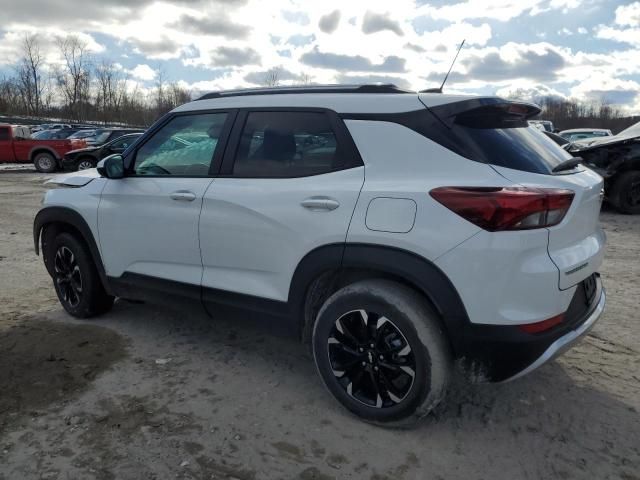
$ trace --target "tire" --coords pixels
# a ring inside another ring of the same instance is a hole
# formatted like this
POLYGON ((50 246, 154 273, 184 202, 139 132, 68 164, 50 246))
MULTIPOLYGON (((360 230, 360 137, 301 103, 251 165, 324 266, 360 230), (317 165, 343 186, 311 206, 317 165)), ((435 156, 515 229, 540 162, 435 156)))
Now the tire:
POLYGON ((609 200, 619 212, 627 214, 640 214, 640 171, 635 170, 625 172, 621 174, 614 180, 609 197, 609 200))
POLYGON ((59 300, 64 309, 71 315, 78 318, 89 318, 106 312, 111 309, 115 298, 107 294, 104 288, 94 263, 84 243, 80 241, 72 234, 64 232, 55 236, 52 241, 46 241, 45 261, 51 273, 55 290, 59 300))
POLYGON ((364 420, 384 426, 401 427, 411 426, 431 411, 444 398, 452 369, 452 359, 446 336, 441 327, 438 316, 423 296, 404 286, 392 281, 381 279, 372 279, 351 284, 334 293, 324 304, 317 315, 312 338, 312 350, 319 374, 330 393, 347 409, 364 420))
POLYGON ((95 159, 91 157, 83 157, 78 160, 76 171, 77 170, 78 171, 91 168, 95 168, 96 164, 95 159))
POLYGON ((35 168, 38 172, 45 173, 54 173, 57 169, 57 165, 56 160, 52 154, 46 152, 42 152, 36 154, 33 159, 35 168))

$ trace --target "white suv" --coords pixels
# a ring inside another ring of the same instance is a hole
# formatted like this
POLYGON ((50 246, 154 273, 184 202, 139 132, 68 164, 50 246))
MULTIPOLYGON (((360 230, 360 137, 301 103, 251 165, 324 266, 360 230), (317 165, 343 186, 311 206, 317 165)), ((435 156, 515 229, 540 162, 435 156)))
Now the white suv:
POLYGON ((406 92, 388 84, 249 90, 214 93, 180 107, 163 117, 123 154, 105 158, 97 168, 53 179, 65 188, 50 189, 35 220, 34 236, 63 307, 73 316, 87 317, 108 311, 115 297, 168 301, 188 296, 210 311, 222 302, 289 319, 303 341, 311 344, 319 374, 330 392, 349 410, 370 422, 406 424, 430 411, 443 396, 455 361, 477 380, 502 381, 519 377, 559 354, 592 326, 604 309, 605 296, 597 271, 603 256, 605 237, 598 225, 603 180, 526 122, 540 110, 535 106, 496 98, 406 92))

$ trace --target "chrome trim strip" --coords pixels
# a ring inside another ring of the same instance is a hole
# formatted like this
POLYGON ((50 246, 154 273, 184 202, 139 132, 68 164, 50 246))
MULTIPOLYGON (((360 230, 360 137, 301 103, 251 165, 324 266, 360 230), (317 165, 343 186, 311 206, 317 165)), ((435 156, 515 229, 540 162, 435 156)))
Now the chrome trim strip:
POLYGON ((605 289, 602 288, 600 298, 595 308, 584 323, 578 328, 570 332, 559 338, 547 348, 543 354, 525 369, 499 383, 506 383, 528 374, 541 366, 548 361, 558 356, 568 349, 581 337, 589 332, 595 323, 602 314, 605 308, 606 298, 605 289))

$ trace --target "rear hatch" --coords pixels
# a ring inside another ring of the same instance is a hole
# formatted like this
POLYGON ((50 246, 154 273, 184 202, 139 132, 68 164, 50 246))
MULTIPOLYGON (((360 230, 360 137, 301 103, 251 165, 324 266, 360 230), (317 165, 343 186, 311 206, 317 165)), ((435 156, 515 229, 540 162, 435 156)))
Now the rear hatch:
POLYGON ((559 289, 567 289, 588 277, 600 267, 604 253, 605 235, 599 225, 599 214, 602 200, 603 180, 597 173, 580 165, 572 165, 573 157, 536 128, 528 125, 527 120, 540 111, 536 106, 494 98, 478 98, 429 107, 429 99, 420 97, 422 101, 440 121, 442 130, 447 130, 446 136, 456 145, 457 153, 469 159, 489 164, 493 169, 516 185, 528 188, 569 190, 575 193, 571 205, 560 223, 547 228, 549 233, 548 254, 559 270, 559 289))

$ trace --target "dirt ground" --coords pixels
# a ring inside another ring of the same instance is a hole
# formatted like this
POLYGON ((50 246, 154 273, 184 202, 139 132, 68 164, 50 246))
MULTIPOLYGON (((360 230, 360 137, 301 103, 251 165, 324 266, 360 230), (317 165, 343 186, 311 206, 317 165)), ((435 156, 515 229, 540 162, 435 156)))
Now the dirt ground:
POLYGON ((416 429, 406 431, 388 430, 368 425, 349 415, 324 391, 306 348, 263 317, 221 310, 211 319, 194 310, 175 310, 119 301, 107 316, 80 323, 62 312, 41 260, 33 252, 32 221, 44 190, 40 173, 0 171, 0 479, 7 479, 334 479, 575 479, 640 479, 640 217, 621 216, 605 208, 601 218, 609 244, 602 272, 608 295, 607 311, 589 336, 561 358, 520 380, 505 385, 470 385, 457 381, 445 406, 416 429))

